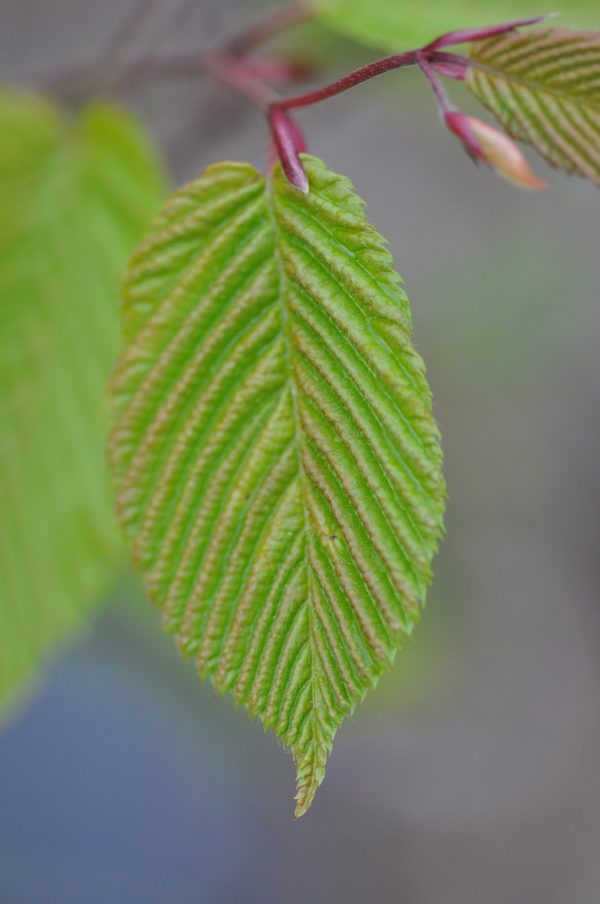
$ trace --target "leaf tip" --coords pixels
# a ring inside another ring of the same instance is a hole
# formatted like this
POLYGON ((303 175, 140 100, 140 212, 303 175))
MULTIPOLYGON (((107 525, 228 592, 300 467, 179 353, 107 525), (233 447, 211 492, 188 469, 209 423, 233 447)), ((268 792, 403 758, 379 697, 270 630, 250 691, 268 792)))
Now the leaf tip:
POLYGON ((303 816, 311 807, 318 789, 324 779, 327 755, 332 745, 322 745, 320 738, 313 738, 304 749, 303 755, 296 760, 296 806, 294 814, 295 821, 303 816))
POLYGON ((295 799, 296 805, 293 819, 297 820, 307 813, 313 802, 320 783, 319 781, 314 780, 311 782, 298 787, 298 791, 295 799))

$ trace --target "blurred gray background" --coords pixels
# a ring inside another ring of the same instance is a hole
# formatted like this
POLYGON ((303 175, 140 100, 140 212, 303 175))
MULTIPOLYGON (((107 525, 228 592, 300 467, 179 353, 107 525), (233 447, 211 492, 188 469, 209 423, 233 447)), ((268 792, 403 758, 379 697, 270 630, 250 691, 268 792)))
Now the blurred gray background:
MULTIPOLYGON (((133 578, 125 573, 88 633, 56 660, 41 687, 0 737, 0 903, 9 904, 437 904, 596 904, 600 899, 600 575, 598 548, 600 521, 599 199, 594 188, 538 167, 552 182, 551 191, 535 196, 520 192, 475 167, 440 127, 429 93, 416 74, 402 71, 300 115, 313 151, 353 179, 375 225, 388 237, 412 299, 416 341, 427 363, 446 450, 450 500, 445 543, 436 564, 436 579, 421 626, 389 675, 339 733, 324 785, 310 814, 292 823, 293 766, 274 740, 196 680, 192 667, 181 663, 133 578)), ((160 141, 175 184, 198 174, 207 163, 224 158, 266 161, 266 132, 258 114, 228 92, 201 79, 150 83, 125 97, 160 141)), ((0 75, 4 81, 34 83, 64 68, 100 57, 131 4, 120 0, 0 0, 0 75)), ((165 0, 130 50, 214 47, 266 7, 249 0, 165 0)), ((310 28, 294 40, 322 62, 318 81, 377 55, 310 28)), ((449 86, 457 101, 465 97, 461 86, 449 86)))

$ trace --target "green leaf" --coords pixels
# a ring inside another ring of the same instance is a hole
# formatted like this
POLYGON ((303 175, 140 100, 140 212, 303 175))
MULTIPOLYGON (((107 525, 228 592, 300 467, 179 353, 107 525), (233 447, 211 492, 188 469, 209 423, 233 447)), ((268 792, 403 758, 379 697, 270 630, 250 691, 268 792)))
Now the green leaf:
POLYGON ((336 729, 391 661, 404 636, 411 632, 431 578, 431 563, 442 528, 444 489, 441 451, 423 364, 412 345, 409 305, 382 239, 365 220, 363 206, 348 180, 329 171, 318 159, 304 156, 311 188, 307 196, 293 189, 277 168, 270 183, 249 165, 224 162, 175 195, 133 259, 125 292, 126 347, 113 384, 115 420, 111 458, 118 489, 118 512, 151 597, 162 609, 166 631, 176 634, 183 654, 195 658, 199 672, 280 737, 297 762, 297 816, 306 812, 322 779, 336 729))
POLYGON ((107 586, 119 549, 105 458, 106 430, 106 387, 119 345, 118 287, 126 259, 160 202, 161 179, 146 137, 129 117, 107 106, 96 106, 70 121, 46 100, 7 92, 0 94, 0 500, 0 707, 10 703, 47 654, 81 623, 107 586))
POLYGON ((459 29, 497 24, 507 20, 557 11, 561 13, 561 22, 568 25, 598 27, 600 23, 597 0, 572 0, 548 4, 548 0, 530 0, 525 4, 520 0, 432 0, 426 3, 421 0, 312 0, 312 5, 324 21, 337 30, 363 43, 391 51, 414 49, 432 40, 443 33, 459 29))
POLYGON ((600 32, 585 32, 562 29, 535 29, 511 34, 475 44, 471 49, 472 65, 468 68, 467 85, 474 94, 496 117, 511 136, 532 146, 552 165, 587 178, 600 187, 600 32))

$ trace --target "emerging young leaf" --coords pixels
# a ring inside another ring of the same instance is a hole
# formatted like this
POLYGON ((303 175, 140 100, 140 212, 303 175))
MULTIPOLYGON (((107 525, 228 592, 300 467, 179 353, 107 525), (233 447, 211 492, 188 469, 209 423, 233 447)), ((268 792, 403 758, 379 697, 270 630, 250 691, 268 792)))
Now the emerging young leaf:
POLYGON ((489 0, 430 0, 426 3, 421 0, 312 0, 313 6, 324 21, 337 30, 361 42, 393 52, 420 47, 443 33, 460 29, 490 25, 509 20, 554 12, 562 13, 561 21, 570 26, 587 27, 600 27, 600 14, 598 10, 598 0, 568 0, 552 3, 544 0, 489 0))
POLYGON ((511 136, 530 144, 552 165, 583 176, 600 186, 600 32, 584 32, 553 28, 524 31, 477 43, 471 47, 472 65, 468 68, 467 84, 476 97, 494 114, 511 136))
POLYGON ((40 659, 80 623, 105 588, 119 548, 105 463, 105 390, 119 345, 118 295, 121 274, 127 256, 159 204, 161 180, 147 142, 135 123, 115 109, 97 105, 71 122, 47 101, 4 91, 0 97, 0 704, 7 705, 40 663, 40 659))
POLYGON ((346 179, 329 171, 318 159, 303 155, 311 189, 307 196, 291 187, 277 166, 270 182, 246 164, 222 163, 173 197, 131 263, 125 294, 125 350, 113 383, 115 421, 111 458, 118 489, 118 511, 152 599, 162 607, 166 630, 177 635, 182 652, 195 658, 199 671, 282 738, 297 762, 297 816, 307 811, 322 777, 337 727, 392 660, 404 636, 411 632, 431 577, 431 563, 442 528, 444 485, 440 445, 423 364, 412 345, 409 306, 381 237, 366 223, 362 203, 346 179))

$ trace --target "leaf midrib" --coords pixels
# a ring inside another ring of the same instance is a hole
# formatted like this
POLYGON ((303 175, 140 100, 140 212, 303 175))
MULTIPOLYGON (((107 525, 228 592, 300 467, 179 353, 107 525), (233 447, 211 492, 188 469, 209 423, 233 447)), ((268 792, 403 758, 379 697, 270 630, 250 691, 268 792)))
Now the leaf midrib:
MULTIPOLYGON (((304 605, 307 610, 309 665, 311 692, 310 722, 311 726, 310 736, 312 743, 313 757, 317 741, 316 721, 318 718, 315 695, 315 677, 314 658, 315 652, 313 614, 310 585, 311 565, 309 551, 310 538, 307 480, 301 451, 303 440, 300 428, 296 381, 294 377, 295 367, 293 361, 295 353, 290 333, 290 317, 286 302, 287 277, 281 250, 281 240, 274 200, 274 181, 272 177, 266 180, 265 189, 266 202, 273 229, 275 242, 275 258, 280 288, 280 301, 288 385, 292 404, 294 440, 298 465, 300 496, 302 511, 304 556, 303 560, 306 588, 306 597, 304 605)), ((315 776, 311 775, 311 788, 305 796, 304 804, 309 803, 317 789, 315 776)), ((303 801, 298 801, 299 808, 303 801)))

